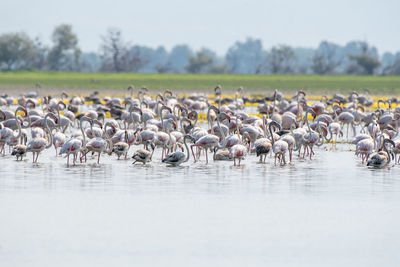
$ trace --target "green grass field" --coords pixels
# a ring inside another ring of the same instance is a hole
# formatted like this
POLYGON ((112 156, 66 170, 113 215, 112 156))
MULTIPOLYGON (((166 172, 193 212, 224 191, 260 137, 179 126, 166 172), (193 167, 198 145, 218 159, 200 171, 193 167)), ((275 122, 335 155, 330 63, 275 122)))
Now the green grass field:
POLYGON ((79 73, 57 72, 4 72, 0 74, 0 90, 13 90, 13 88, 32 90, 37 82, 44 88, 61 89, 80 89, 84 90, 99 89, 111 89, 116 91, 120 91, 133 84, 137 89, 144 85, 150 89, 157 90, 166 88, 178 91, 199 91, 206 90, 210 93, 216 85, 220 84, 225 92, 231 91, 242 85, 248 93, 261 93, 266 89, 278 89, 287 92, 303 89, 310 93, 324 93, 331 94, 335 92, 348 92, 354 90, 362 91, 369 88, 371 94, 384 95, 400 95, 400 76, 328 76, 306 75, 241 75, 219 74, 201 74, 197 75, 187 74, 146 74, 124 73, 79 73))

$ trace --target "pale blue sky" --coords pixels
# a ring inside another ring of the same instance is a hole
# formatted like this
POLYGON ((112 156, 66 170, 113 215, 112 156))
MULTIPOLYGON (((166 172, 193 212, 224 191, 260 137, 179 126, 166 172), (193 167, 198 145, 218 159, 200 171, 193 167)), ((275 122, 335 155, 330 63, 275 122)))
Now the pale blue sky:
POLYGON ((244 40, 248 37, 260 38, 266 48, 282 43, 304 47, 316 47, 322 39, 342 44, 352 40, 366 40, 377 47, 380 53, 387 51, 400 51, 400 0, 375 1, 365 0, 337 0, 333 1, 313 0, 296 1, 292 0, 269 0, 265 1, 247 0, 203 0, 199 1, 179 0, 158 1, 152 0, 115 0, 111 1, 97 0, 70 0, 66 1, 46 0, 0 0, 0 33, 19 31, 25 31, 32 36, 40 36, 48 44, 54 26, 63 23, 72 24, 79 38, 81 48, 85 51, 99 51, 100 35, 104 34, 109 27, 116 27, 121 29, 125 40, 138 44, 155 47, 161 45, 169 49, 176 44, 186 43, 195 49, 206 46, 221 55, 237 40, 244 40))

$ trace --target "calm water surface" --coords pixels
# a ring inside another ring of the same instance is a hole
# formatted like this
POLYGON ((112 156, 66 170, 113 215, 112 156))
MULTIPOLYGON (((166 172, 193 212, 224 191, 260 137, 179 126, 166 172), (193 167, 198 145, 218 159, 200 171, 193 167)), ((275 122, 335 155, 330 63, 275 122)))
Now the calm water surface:
POLYGON ((254 154, 247 158, 242 167, 233 167, 231 162, 211 162, 208 166, 203 162, 193 164, 192 160, 177 169, 159 164, 159 153, 150 166, 132 165, 130 160, 121 160, 103 155, 99 167, 92 158, 89 163, 67 168, 65 158, 55 158, 53 149, 40 155, 38 164, 31 164, 31 154, 21 163, 10 156, 0 157, 0 266, 119 266, 400 266, 400 230, 400 166, 379 170, 372 170, 362 166, 348 145, 341 145, 333 152, 323 148, 317 149, 314 161, 296 159, 292 165, 281 167, 273 166, 272 159, 266 164, 258 164, 254 154))

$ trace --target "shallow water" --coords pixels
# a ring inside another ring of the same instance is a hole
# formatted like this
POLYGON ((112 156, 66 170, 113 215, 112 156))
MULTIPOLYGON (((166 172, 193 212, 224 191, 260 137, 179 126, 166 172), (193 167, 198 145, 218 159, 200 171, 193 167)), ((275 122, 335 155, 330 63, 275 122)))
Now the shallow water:
POLYGON ((156 155, 151 165, 131 164, 132 160, 118 160, 113 156, 103 155, 99 166, 94 158, 87 163, 67 168, 65 158, 55 158, 53 149, 40 155, 38 164, 32 164, 31 154, 21 163, 10 156, 0 157, 0 266, 121 266, 263 266, 267 264, 271 266, 399 266, 400 256, 397 249, 400 245, 400 166, 375 171, 362 166, 348 145, 338 145, 337 151, 330 151, 327 146, 317 149, 313 161, 294 158, 294 163, 283 167, 275 166, 271 157, 266 164, 258 164, 255 155, 248 156, 241 167, 234 167, 232 162, 193 163, 192 159, 178 168, 166 167, 160 163, 160 153, 156 155))

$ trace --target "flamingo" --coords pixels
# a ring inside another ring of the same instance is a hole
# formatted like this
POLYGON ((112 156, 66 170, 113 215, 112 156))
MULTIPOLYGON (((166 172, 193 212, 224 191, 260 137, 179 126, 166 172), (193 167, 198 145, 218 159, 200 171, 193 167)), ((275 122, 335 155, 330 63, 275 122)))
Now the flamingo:
MULTIPOLYGON (((131 164, 135 164, 137 162, 142 162, 143 164, 144 165, 152 160, 152 154, 147 148, 145 149, 137 149, 132 157, 135 161, 131 164)), ((147 141, 146 145, 150 144, 153 151, 155 148, 154 144, 149 141, 147 141)))
POLYGON ((264 136, 263 138, 260 138, 255 141, 253 145, 255 149, 257 157, 261 157, 259 159, 260 164, 262 162, 264 162, 264 164, 268 153, 270 153, 272 149, 272 146, 270 141, 267 137, 266 132, 266 116, 263 116, 262 121, 262 125, 264 136), (263 157, 264 155, 264 159, 263 161, 263 157))
POLYGON ((100 138, 102 137, 97 137, 90 140, 86 145, 87 150, 93 152, 97 152, 98 154, 97 164, 100 164, 100 157, 102 152, 106 152, 110 154, 112 150, 111 151, 112 146, 112 142, 108 135, 106 130, 108 126, 112 125, 108 121, 105 125, 105 129, 104 134, 105 132, 106 139, 100 138), (110 148, 110 150, 108 152, 107 147, 108 145, 110 148))
MULTIPOLYGON (((125 159, 127 158, 127 154, 130 147, 130 146, 127 142, 120 141, 113 145, 112 152, 118 155, 118 160, 119 160, 121 155, 125 154, 125 159)), ((128 134, 126 130, 125 131, 125 140, 128 140, 128 134)))
MULTIPOLYGON (((81 140, 77 137, 73 137, 67 141, 63 144, 60 150, 60 155, 65 154, 67 154, 67 166, 69 166, 69 158, 72 153, 73 155, 73 164, 75 165, 79 153, 83 151, 85 149, 86 143, 85 133, 83 130, 83 121, 87 121, 91 123, 91 119, 90 118, 86 116, 82 116, 80 119, 80 123, 79 124, 81 131, 83 140, 81 140)), ((86 152, 85 155, 86 157, 86 152)))
POLYGON ((347 124, 347 129, 346 136, 348 142, 349 140, 349 133, 348 135, 350 125, 352 125, 353 129, 353 131, 355 131, 354 124, 354 115, 349 112, 345 111, 346 112, 341 112, 339 116, 338 117, 338 121, 342 123, 341 131, 343 129, 346 124, 347 124))
POLYGON ((240 143, 241 144, 237 144, 232 147, 231 146, 230 153, 230 157, 233 158, 234 162, 234 166, 236 166, 236 158, 239 161, 238 166, 240 166, 241 161, 247 154, 247 149, 244 145, 240 143))
MULTIPOLYGON (((239 139, 239 142, 240 143, 236 144, 230 148, 230 155, 232 159, 233 157, 234 162, 234 166, 236 166, 236 160, 237 158, 239 162, 238 165, 240 166, 241 161, 247 154, 247 149, 242 143, 240 138, 239 123, 236 123, 237 131, 237 135, 239 139)), ((238 120, 238 117, 236 117, 236 120, 238 120)), ((248 135, 247 131, 246 134, 247 135, 248 135)))
POLYGON ((55 115, 50 112, 45 115, 44 119, 44 123, 48 133, 49 133, 50 140, 48 142, 45 138, 41 137, 37 137, 28 142, 26 151, 28 152, 32 152, 33 156, 33 163, 36 163, 38 159, 40 152, 51 147, 53 142, 53 135, 49 127, 48 122, 48 117, 52 116, 55 120, 57 119, 55 115), (35 152, 36 154, 36 159, 35 156, 35 152))
POLYGON ((19 118, 19 116, 17 116, 18 111, 23 111, 26 116, 27 112, 26 109, 20 106, 15 111, 15 122, 18 130, 18 134, 16 136, 13 130, 7 127, 1 126, 3 127, 0 131, 0 144, 1 148, 0 153, 6 154, 5 153, 5 144, 7 143, 10 145, 16 145, 17 142, 18 144, 18 139, 21 137, 22 133, 21 126, 19 118), (10 142, 12 143, 14 144, 10 144, 10 142))
POLYGON ((387 151, 386 143, 390 143, 393 147, 395 147, 395 143, 392 140, 388 139, 384 139, 383 143, 383 147, 384 151, 379 151, 378 153, 371 157, 372 158, 368 161, 367 166, 377 168, 382 168, 386 166, 390 163, 391 159, 393 156, 392 152, 389 153, 388 149, 387 151))
POLYGON ((194 154, 193 147, 199 147, 204 149, 206 156, 206 164, 208 164, 208 149, 213 149, 214 147, 219 145, 219 137, 215 135, 210 134, 206 134, 200 138, 193 144, 191 146, 192 153, 194 158, 194 162, 197 162, 196 158, 194 154))
POLYGON ((274 126, 281 130, 281 126, 276 122, 275 121, 271 121, 269 125, 269 130, 271 135, 272 149, 275 155, 274 157, 275 163, 274 163, 276 166, 276 160, 279 155, 281 163, 282 166, 282 161, 285 166, 286 162, 285 155, 288 150, 288 143, 282 140, 279 140, 275 141, 273 135, 274 137, 272 130, 272 126, 274 126))
POLYGON ((56 156, 58 156, 58 148, 62 147, 64 144, 66 140, 66 135, 61 132, 56 132, 53 137, 53 145, 55 149, 56 153, 56 156))
POLYGON ((175 152, 169 155, 164 159, 163 158, 162 162, 174 167, 178 166, 183 163, 188 161, 190 156, 189 149, 187 144, 187 140, 189 140, 194 143, 195 139, 189 135, 185 135, 184 138, 184 142, 183 140, 187 153, 187 155, 180 151, 175 152))
MULTIPOLYGON (((316 132, 311 129, 310 126, 308 118, 308 113, 311 112, 309 111, 314 112, 309 109, 307 109, 305 117, 306 123, 308 128, 308 132, 307 133, 303 135, 304 150, 303 157, 304 159, 305 155, 306 149, 309 150, 310 160, 311 160, 313 153, 314 155, 313 147, 316 143, 317 144, 320 138, 320 135, 316 132)), ((322 141, 323 143, 323 138, 322 141)))
POLYGON ((373 151, 374 147, 374 143, 372 138, 366 138, 368 139, 364 139, 358 142, 356 146, 356 155, 361 154, 362 158, 362 164, 364 164, 364 160, 367 161, 368 161, 370 155, 373 151))
POLYGON ((19 158, 20 158, 21 162, 23 158, 26 154, 27 149, 26 145, 25 145, 19 144, 21 145, 16 145, 13 149, 12 153, 10 154, 13 156, 15 155, 17 159, 18 162, 19 158))
POLYGON ((214 148, 213 160, 216 161, 223 161, 232 160, 232 158, 229 151, 228 150, 218 151, 219 150, 223 148, 224 147, 217 146, 215 147, 214 148))

